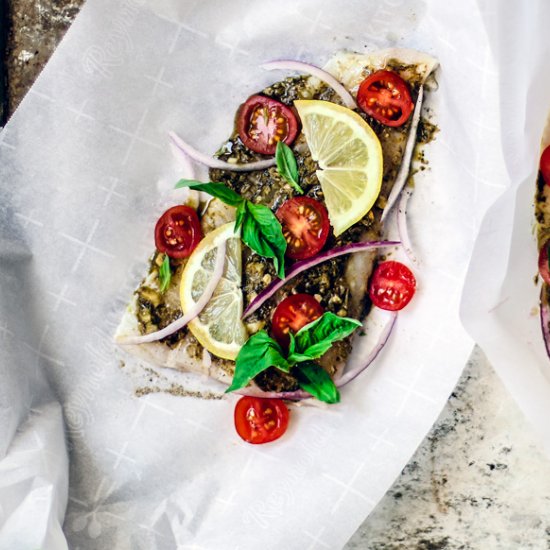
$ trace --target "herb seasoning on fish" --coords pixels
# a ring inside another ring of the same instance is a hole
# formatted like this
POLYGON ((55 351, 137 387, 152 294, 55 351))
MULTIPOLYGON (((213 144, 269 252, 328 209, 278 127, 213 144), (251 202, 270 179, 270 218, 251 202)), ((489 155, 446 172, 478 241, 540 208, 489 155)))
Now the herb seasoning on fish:
MULTIPOLYGON (((363 318, 371 307, 365 287, 375 259, 374 253, 361 253, 352 259, 345 256, 333 259, 311 269, 290 281, 257 311, 247 319, 249 330, 269 329, 274 306, 290 294, 306 293, 315 297, 325 309, 343 317, 363 318), (363 260, 358 262, 360 255, 363 260)), ((377 240, 381 238, 380 216, 400 165, 411 121, 398 128, 385 126, 366 114, 359 113, 371 126, 381 141, 384 158, 384 173, 381 193, 375 207, 364 218, 337 237, 331 236, 326 245, 327 249, 363 240, 377 240)), ((276 167, 265 170, 239 173, 212 168, 209 173, 211 181, 222 182, 248 200, 268 206, 275 212, 284 202, 296 195, 295 191, 279 174, 276 167)), ((334 92, 325 86, 312 86, 310 77, 294 77, 275 83, 260 93, 289 105, 297 99, 320 99, 337 102, 334 92)), ((272 262, 246 248, 243 251, 243 280, 242 284, 245 308, 276 276, 272 262)), ((298 165, 300 185, 305 195, 321 201, 325 199, 316 173, 317 163, 312 159, 304 136, 300 135, 291 146, 298 165)), ((298 388, 297 381, 290 375, 273 368, 256 377, 256 382, 262 389, 270 391, 288 391, 298 388)), ((263 158, 246 148, 235 130, 231 138, 218 150, 217 157, 225 161, 230 157, 237 159, 240 164, 263 158)), ((351 350, 350 337, 334 346, 335 350, 324 363, 329 373, 334 374, 337 365, 343 363, 351 350)), ((414 79, 411 83, 414 99, 418 92, 419 81, 414 79)), ((401 68, 405 72, 415 74, 413 65, 401 68)))
MULTIPOLYGON (((270 333, 273 313, 276 306, 289 295, 305 293, 315 298, 325 312, 344 318, 362 319, 371 307, 366 285, 377 260, 377 252, 364 251, 331 259, 309 269, 290 280, 245 321, 250 336, 263 329, 270 333)), ((381 215, 399 170, 411 125, 411 116, 400 126, 388 125, 361 111, 356 111, 378 136, 381 148, 381 188, 374 204, 364 217, 335 237, 331 232, 325 244, 324 250, 362 241, 378 241, 382 235, 381 215)), ((157 252, 152 258, 148 275, 136 292, 133 306, 140 334, 148 334, 163 328, 182 316, 179 300, 179 282, 186 260, 170 260, 172 283, 165 293, 161 293, 158 279, 163 257, 157 252)), ((287 201, 297 196, 296 189, 283 178, 275 167, 262 170, 245 172, 221 169, 210 169, 210 181, 222 183, 252 203, 266 206, 275 213, 287 201)), ((430 61, 418 55, 420 66, 391 59, 344 54, 337 62, 336 73, 342 72, 340 80, 352 91, 358 84, 355 78, 367 77, 380 69, 379 62, 383 59, 384 69, 392 71, 405 80, 413 103, 417 97, 420 86, 430 71, 430 61), (357 59, 372 59, 373 67, 368 60, 362 72, 358 70, 357 59), (345 82, 346 78, 352 78, 353 82, 345 82)), ((275 106, 278 113, 289 116, 289 108, 298 109, 293 103, 298 100, 321 100, 343 105, 340 96, 331 88, 316 78, 307 75, 284 79, 271 85, 249 100, 261 105, 275 106)), ((296 160, 299 184, 305 196, 327 204, 317 174, 320 167, 312 158, 304 133, 296 133, 296 121, 292 121, 294 132, 287 142, 296 160)), ((277 277, 271 260, 243 245, 242 252, 242 287, 244 308, 277 277)), ((267 158, 249 148, 264 152, 261 147, 274 146, 268 135, 246 134, 242 138, 265 140, 245 146, 236 129, 228 141, 220 147, 215 156, 221 160, 242 164, 267 158)), ((203 235, 235 219, 235 209, 214 198, 203 209, 200 221, 203 235)), ((205 351, 189 329, 185 327, 159 341, 177 353, 183 349, 189 358, 200 361, 205 351)), ((256 376, 255 381, 260 388, 271 391, 295 390, 302 387, 294 376, 273 367, 256 376)), ((316 360, 332 377, 342 369, 351 350, 351 338, 334 342, 328 352, 316 360)), ((281 133, 283 142, 289 134, 289 124, 269 113, 267 107, 261 112, 264 122, 252 129, 261 133, 269 130, 264 121, 270 121, 281 133)), ((212 356, 212 366, 233 377, 234 362, 212 356)), ((437 128, 424 121, 419 127, 419 141, 431 140, 437 128)), ((257 124, 257 118, 244 119, 244 115, 240 118, 241 130, 243 119, 257 124)), ((287 268, 292 264, 287 257, 287 268)))

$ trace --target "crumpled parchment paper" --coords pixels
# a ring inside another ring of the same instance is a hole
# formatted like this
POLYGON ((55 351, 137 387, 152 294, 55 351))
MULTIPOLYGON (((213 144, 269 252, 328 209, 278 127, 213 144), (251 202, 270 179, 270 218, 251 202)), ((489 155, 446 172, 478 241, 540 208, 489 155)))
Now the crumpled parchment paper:
MULTIPOLYGON (((534 281, 538 268, 534 210, 534 201, 541 143, 550 112, 550 43, 546 24, 550 19, 550 4, 543 2, 523 3, 511 1, 503 2, 488 2, 483 17, 488 30, 491 51, 497 67, 503 67, 498 73, 498 93, 493 100, 499 103, 501 133, 494 135, 503 157, 502 170, 488 176, 487 184, 501 189, 500 196, 485 215, 474 251, 466 282, 461 308, 464 323, 470 334, 483 348, 491 363, 538 433, 546 450, 550 453, 550 361, 545 351, 539 317, 540 284, 534 281)), ((545 144, 550 144, 550 132, 547 126, 544 138, 545 144)))
POLYGON ((218 549, 341 548, 388 488, 438 416, 474 344, 459 322, 458 309, 461 288, 481 218, 501 190, 495 179, 503 170, 502 153, 496 145, 504 134, 498 93, 505 62, 496 60, 485 28, 485 2, 448 3, 416 0, 322 1, 207 2, 166 0, 89 0, 49 64, 0 136, 0 353, 3 382, 0 392, 0 547, 155 549, 190 548, 218 549), (201 150, 213 152, 231 130, 234 111, 244 98, 285 74, 264 74, 257 65, 264 60, 288 57, 322 64, 341 47, 360 51, 390 46, 413 47, 437 56, 441 64, 438 92, 429 94, 425 107, 441 131, 425 151, 430 168, 415 175, 415 192, 409 204, 410 234, 423 266, 417 271, 419 290, 412 305, 401 314, 391 341, 375 365, 343 393, 342 404, 331 408, 294 408, 288 435, 270 446, 254 447, 239 441, 232 427, 233 398, 205 400, 158 394, 135 398, 133 378, 125 374, 111 337, 131 293, 143 275, 152 246, 152 229, 160 212, 158 182, 177 181, 179 169, 168 148, 167 130, 174 129, 201 150), (62 441, 61 407, 68 439, 62 441), (17 457, 27 451, 25 464, 17 457))

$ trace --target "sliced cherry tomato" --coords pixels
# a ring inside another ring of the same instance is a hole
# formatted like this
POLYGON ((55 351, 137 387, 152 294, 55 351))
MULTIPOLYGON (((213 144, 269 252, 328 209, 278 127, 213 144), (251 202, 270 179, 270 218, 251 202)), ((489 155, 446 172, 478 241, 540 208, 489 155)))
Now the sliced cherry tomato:
POLYGON ((287 407, 283 401, 279 399, 269 399, 245 396, 238 401, 235 408, 234 417, 235 425, 237 432, 241 438, 249 443, 256 444, 260 444, 270 442, 276 440, 284 434, 287 428, 289 420, 289 412, 287 407))
POLYGON ((324 312, 323 308, 315 298, 311 295, 302 293, 289 296, 282 301, 277 307, 273 315, 272 322, 272 335, 285 350, 287 349, 290 341, 289 332, 295 333, 306 325, 322 316, 324 312))
POLYGON ((184 258, 189 256, 201 240, 202 236, 201 228, 199 219, 195 210, 190 207, 182 205, 178 205, 169 209, 161 216, 156 225, 155 230, 155 243, 158 250, 173 258, 184 258))
POLYGON ((255 152, 268 155, 275 154, 277 142, 282 141, 289 146, 294 141, 298 132, 298 122, 296 116, 290 108, 279 101, 260 95, 253 95, 240 107, 237 117, 237 128, 240 137, 245 146, 255 152))
POLYGON ((379 70, 367 77, 361 84, 358 90, 357 97, 358 104, 363 111, 386 126, 397 127, 403 125, 408 119, 414 107, 408 85, 398 74, 387 70, 379 70))
POLYGON ((326 242, 330 231, 330 224, 327 209, 323 204, 309 197, 300 196, 288 200, 276 211, 276 216, 281 223, 283 234, 287 242, 286 256, 292 259, 305 259, 314 256, 322 249, 326 242))
POLYGON ((394 311, 403 309, 410 301, 415 293, 416 285, 416 281, 414 276, 410 269, 400 262, 394 261, 387 261, 378 265, 371 278, 369 286, 369 295, 374 305, 382 309, 394 311))
POLYGON ((539 261, 538 259, 539 272, 543 280, 548 284, 550 284, 550 270, 549 261, 548 250, 550 246, 550 239, 544 243, 539 252, 539 261))
POLYGON ((543 152, 541 156, 540 163, 540 170, 546 185, 550 185, 550 146, 547 146, 543 152))

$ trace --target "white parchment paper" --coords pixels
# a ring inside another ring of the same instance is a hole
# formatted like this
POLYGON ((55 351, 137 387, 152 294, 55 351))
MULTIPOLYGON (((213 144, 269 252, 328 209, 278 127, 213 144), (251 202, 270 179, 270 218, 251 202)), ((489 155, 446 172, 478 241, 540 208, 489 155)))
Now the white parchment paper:
MULTIPOLYGON (((502 188, 502 194, 486 215, 481 228, 469 271, 462 304, 462 312, 465 325, 470 333, 480 344, 508 389, 536 428, 546 449, 550 453, 550 363, 544 347, 539 318, 539 302, 540 284, 534 284, 538 255, 534 225, 534 199, 543 130, 550 112, 550 43, 547 24, 550 19, 550 4, 543 2, 524 3, 511 1, 495 2, 488 3, 485 19, 489 34, 491 47, 499 71, 498 97, 503 131, 499 145, 502 149, 505 172, 490 175, 488 184, 502 188)), ((544 142, 550 144, 550 133, 547 128, 544 142)))
POLYGON ((500 190, 497 175, 503 173, 498 95, 501 72, 487 38, 483 12, 475 0, 452 3, 401 0, 217 2, 162 0, 89 0, 54 57, 0 137, 1 194, 0 291, 1 415, 2 467, 17 450, 16 428, 24 435, 33 425, 24 424, 37 403, 63 408, 70 462, 68 507, 63 517, 67 481, 56 474, 66 461, 60 422, 43 425, 36 433, 53 448, 39 454, 44 469, 1 470, 0 529, 6 529, 11 510, 22 510, 25 489, 44 479, 51 491, 35 501, 33 514, 20 514, 21 522, 8 547, 62 548, 60 522, 70 548, 163 549, 292 549, 341 547, 389 487, 436 418, 453 387, 473 346, 457 317, 460 292, 480 220, 500 190), (415 192, 410 202, 410 234, 422 263, 416 300, 400 316, 395 333, 377 364, 344 391, 340 406, 294 409, 288 435, 270 446, 254 447, 241 442, 233 431, 233 396, 223 400, 179 398, 163 394, 134 398, 132 380, 120 370, 112 335, 127 301, 143 275, 152 246, 152 230, 159 213, 158 183, 177 179, 178 169, 167 144, 167 130, 174 129, 203 151, 214 151, 231 130, 234 111, 241 101, 279 76, 259 71, 259 62, 284 56, 323 64, 335 50, 394 46, 421 48, 440 59, 439 88, 426 102, 441 131, 426 152, 430 169, 415 176, 415 192), (31 538, 38 517, 48 526, 40 537, 31 538), (23 501, 11 497, 16 486, 23 501))

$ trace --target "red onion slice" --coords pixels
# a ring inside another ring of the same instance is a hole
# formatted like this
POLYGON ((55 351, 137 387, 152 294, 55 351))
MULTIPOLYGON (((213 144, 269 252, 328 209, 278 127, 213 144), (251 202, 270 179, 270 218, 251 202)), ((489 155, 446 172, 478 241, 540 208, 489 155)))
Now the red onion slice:
POLYGON ((550 358, 550 310, 549 305, 544 295, 545 289, 545 285, 544 283, 541 290, 540 307, 540 319, 542 332, 546 350, 549 358, 550 358))
POLYGON ((311 394, 302 390, 279 392, 268 392, 261 390, 258 386, 255 385, 232 392, 234 393, 245 396, 266 398, 281 399, 296 401, 312 398, 311 394))
POLYGON ((387 216, 397 200, 408 179, 412 156, 416 142, 417 132, 421 112, 423 96, 423 86, 420 86, 418 95, 405 148, 401 164, 394 184, 388 198, 387 203, 381 216, 382 223, 387 216))
POLYGON ((330 86, 339 96, 346 107, 353 109, 357 109, 357 105, 353 97, 346 89, 336 78, 326 71, 311 64, 292 60, 275 60, 259 65, 263 70, 287 70, 310 74, 330 86))
POLYGON ((180 149, 173 143, 170 143, 170 148, 173 155, 180 163, 180 166, 182 173, 179 174, 183 178, 193 180, 196 178, 195 168, 192 161, 190 157, 180 149))
POLYGON ((245 318, 257 310, 261 305, 278 291, 283 286, 290 280, 302 272, 328 260, 347 254, 377 248, 399 245, 400 241, 369 241, 365 242, 355 243, 331 249, 312 258, 294 263, 287 271, 285 279, 275 279, 256 297, 252 301, 245 310, 242 317, 245 318))
POLYGON ((376 345, 361 365, 343 374, 341 378, 336 382, 336 386, 340 388, 352 381, 368 367, 377 357, 386 344, 393 329, 397 318, 397 312, 392 312, 389 314, 390 318, 383 330, 376 345))
POLYGON ((185 326, 192 320, 199 315, 210 300, 215 290, 223 275, 226 247, 225 241, 218 246, 214 270, 200 298, 190 310, 181 317, 164 328, 158 331, 140 336, 128 337, 117 340, 117 343, 123 345, 135 345, 157 341, 170 335, 181 329, 185 326))
POLYGON ((211 168, 229 170, 239 172, 261 170, 274 166, 276 162, 274 158, 242 164, 226 162, 209 156, 198 151, 189 144, 182 140, 178 135, 171 131, 169 134, 170 139, 180 154, 189 156, 192 159, 211 168))
POLYGON ((412 189, 409 187, 403 191, 398 205, 397 218, 397 224, 399 236, 405 253, 411 262, 418 266, 419 263, 413 251, 411 243, 408 234, 406 210, 408 201, 412 193, 412 189))

